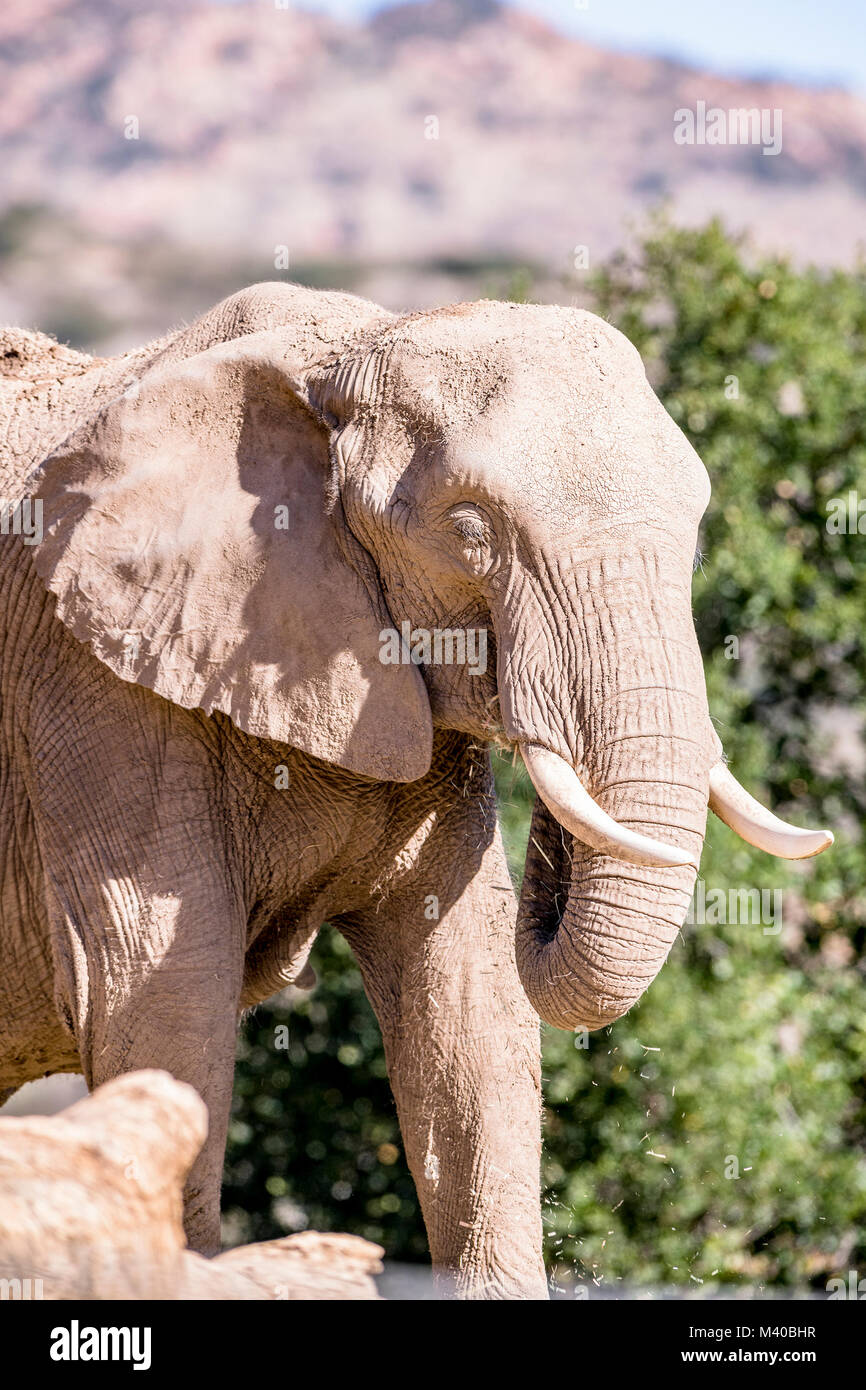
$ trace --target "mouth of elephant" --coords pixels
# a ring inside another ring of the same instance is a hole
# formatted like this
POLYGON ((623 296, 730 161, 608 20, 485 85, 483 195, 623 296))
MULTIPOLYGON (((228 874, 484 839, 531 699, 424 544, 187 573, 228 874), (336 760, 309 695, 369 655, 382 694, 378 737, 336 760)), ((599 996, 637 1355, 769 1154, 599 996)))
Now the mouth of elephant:
POLYGON ((572 883, 572 866, 576 838, 558 822, 541 799, 537 797, 532 814, 524 876, 519 899, 520 925, 531 930, 539 941, 552 941, 561 925, 572 883))

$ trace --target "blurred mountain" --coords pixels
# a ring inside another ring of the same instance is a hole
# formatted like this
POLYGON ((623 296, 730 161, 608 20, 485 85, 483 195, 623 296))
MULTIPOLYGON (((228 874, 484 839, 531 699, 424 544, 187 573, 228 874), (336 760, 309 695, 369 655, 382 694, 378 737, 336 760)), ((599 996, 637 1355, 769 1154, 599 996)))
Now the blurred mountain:
POLYGON ((211 288, 212 267, 258 279, 311 266, 401 300, 429 301, 469 268, 524 263, 556 276, 572 270, 575 246, 586 246, 593 262, 618 245, 647 208, 666 198, 679 221, 696 222, 720 211, 732 228, 749 228, 760 246, 824 264, 851 262, 866 227, 866 102, 844 92, 723 78, 672 62, 603 51, 492 0, 434 0, 389 8, 359 26, 268 1, 163 0, 4 0, 0 31, 0 316, 30 320, 61 293, 77 336, 99 341, 146 314, 162 283, 182 310, 211 288), (673 112, 700 102, 723 108, 781 109, 782 153, 766 156, 759 145, 677 145, 673 112))

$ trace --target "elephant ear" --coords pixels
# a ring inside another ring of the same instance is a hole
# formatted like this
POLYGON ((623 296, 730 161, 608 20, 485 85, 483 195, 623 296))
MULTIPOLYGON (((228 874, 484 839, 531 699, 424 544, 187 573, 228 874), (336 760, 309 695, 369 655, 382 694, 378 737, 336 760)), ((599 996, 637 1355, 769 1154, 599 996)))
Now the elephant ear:
POLYGON ((186 708, 223 712, 247 734, 278 740, 355 773, 378 779, 408 781, 422 776, 431 764, 432 718, 424 683, 415 665, 384 665, 379 632, 392 625, 371 559, 348 532, 331 479, 328 428, 307 399, 304 379, 290 359, 288 329, 276 329, 221 344, 181 361, 154 368, 42 464, 32 490, 43 502, 43 542, 36 548, 35 565, 56 598, 59 618, 116 674, 186 708))

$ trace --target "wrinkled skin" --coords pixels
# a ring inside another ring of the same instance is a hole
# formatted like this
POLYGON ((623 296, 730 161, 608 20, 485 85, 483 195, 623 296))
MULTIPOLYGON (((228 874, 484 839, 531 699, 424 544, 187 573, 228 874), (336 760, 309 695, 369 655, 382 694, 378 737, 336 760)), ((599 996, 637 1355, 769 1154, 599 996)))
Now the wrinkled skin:
POLYGON ((539 1205, 539 1069, 537 1015, 563 1028, 600 1028, 625 1012, 654 978, 684 920, 695 866, 641 868, 582 845, 537 802, 520 910, 511 891, 496 818, 486 739, 541 745, 566 760, 601 807, 626 826, 700 856, 711 766, 718 759, 690 610, 691 565, 709 488, 703 465, 652 394, 636 350, 609 325, 584 312, 486 302, 398 319, 363 301, 270 284, 231 297, 191 328, 128 357, 97 363, 37 339, 9 338, 0 389, 4 498, 36 493, 45 503, 43 544, 0 537, 0 591, 4 614, 0 788, 0 1090, 53 1071, 83 1070, 91 1087, 135 1067, 162 1067, 197 1089, 208 1104, 211 1134, 186 1187, 186 1231, 196 1249, 214 1251, 238 1012, 300 977, 320 923, 331 919, 350 940, 383 1031, 390 1076, 436 1266, 451 1290, 468 1297, 544 1297, 539 1205), (379 630, 404 621, 425 629, 483 626, 490 634, 486 675, 459 665, 382 665, 379 630), (288 531, 272 524, 279 504, 289 505, 288 531))

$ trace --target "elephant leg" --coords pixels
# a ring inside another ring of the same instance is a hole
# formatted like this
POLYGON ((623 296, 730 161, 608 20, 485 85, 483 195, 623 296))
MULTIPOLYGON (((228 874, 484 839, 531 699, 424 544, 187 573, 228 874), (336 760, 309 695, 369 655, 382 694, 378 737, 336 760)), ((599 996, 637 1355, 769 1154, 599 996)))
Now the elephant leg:
POLYGON ((105 875, 99 885, 66 901, 65 911, 55 914, 54 935, 58 972, 58 1007, 77 1038, 83 1072, 91 1089, 120 1074, 142 1068, 160 1068, 197 1089, 209 1109, 208 1137, 189 1174, 184 1193, 184 1222, 189 1246, 205 1254, 217 1253, 220 1245, 220 1188, 233 1080, 238 1010, 243 971, 244 922, 215 870, 211 876, 201 862, 187 877, 161 873, 151 860, 146 877, 171 884, 171 890, 160 893, 146 890, 135 873, 105 875))
POLYGON ((539 1178, 540 1148, 540 1067, 538 1022, 519 983, 514 956, 515 902, 498 828, 466 885, 447 886, 455 865, 466 860, 467 842, 463 835, 434 836, 427 857, 436 862, 387 897, 382 905, 339 923, 353 947, 382 1029, 388 1067, 407 1155, 422 1207, 439 1287, 444 1295, 468 1298, 546 1298, 547 1288, 542 1260, 539 1178))

